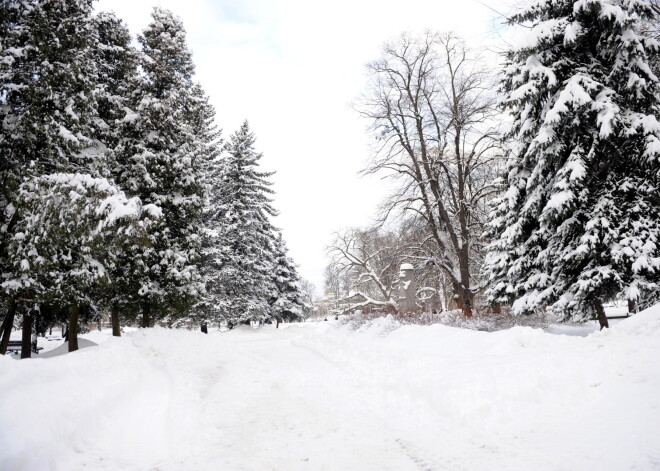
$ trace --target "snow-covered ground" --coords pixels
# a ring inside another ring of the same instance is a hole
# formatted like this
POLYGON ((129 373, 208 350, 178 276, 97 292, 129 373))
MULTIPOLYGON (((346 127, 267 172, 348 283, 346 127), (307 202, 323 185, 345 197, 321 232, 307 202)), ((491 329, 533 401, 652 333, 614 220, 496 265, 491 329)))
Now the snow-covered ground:
POLYGON ((399 326, 391 319, 373 320, 356 331, 332 321, 255 329, 244 328, 208 334, 162 329, 132 332, 119 339, 95 332, 85 337, 99 344, 69 355, 18 361, 0 357, 0 470, 148 470, 152 471, 217 470, 553 470, 660 470, 660 310, 659 306, 618 323, 612 329, 584 337, 553 334, 525 327, 490 333, 441 326, 399 326))

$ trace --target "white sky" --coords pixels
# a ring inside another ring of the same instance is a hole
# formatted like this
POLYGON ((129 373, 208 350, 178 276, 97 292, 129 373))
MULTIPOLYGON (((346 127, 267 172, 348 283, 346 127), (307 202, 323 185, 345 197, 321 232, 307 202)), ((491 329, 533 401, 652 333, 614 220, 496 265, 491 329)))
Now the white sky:
POLYGON ((188 34, 188 43, 193 52, 197 76, 216 109, 218 124, 226 138, 247 118, 257 138, 256 148, 263 153, 262 170, 274 171, 275 206, 281 213, 274 223, 282 229, 292 257, 300 267, 300 274, 322 290, 326 262, 325 249, 334 232, 348 226, 365 226, 373 219, 378 204, 387 193, 387 185, 378 178, 357 176, 369 156, 369 139, 366 122, 357 117, 350 104, 363 91, 365 84, 364 64, 377 58, 383 43, 405 31, 437 30, 457 32, 473 46, 504 46, 497 33, 502 31, 502 19, 486 5, 504 13, 510 12, 502 0, 336 0, 323 2, 312 0, 99 0, 96 9, 113 11, 126 21, 135 35, 149 23, 151 9, 155 4, 169 9, 182 18, 188 34))

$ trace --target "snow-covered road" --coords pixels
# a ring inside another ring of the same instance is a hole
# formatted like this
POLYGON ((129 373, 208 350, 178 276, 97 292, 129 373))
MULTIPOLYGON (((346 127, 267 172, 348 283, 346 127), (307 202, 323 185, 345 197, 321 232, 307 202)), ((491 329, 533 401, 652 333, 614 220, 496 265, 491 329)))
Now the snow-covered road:
POLYGON ((550 334, 524 327, 489 334, 440 326, 398 326, 393 320, 381 319, 355 330, 327 323, 309 323, 276 330, 271 327, 208 334, 160 329, 136 332, 69 355, 21 362, 0 357, 0 470, 179 470, 490 470, 659 470, 660 460, 660 308, 619 323, 613 330, 584 338, 550 334))

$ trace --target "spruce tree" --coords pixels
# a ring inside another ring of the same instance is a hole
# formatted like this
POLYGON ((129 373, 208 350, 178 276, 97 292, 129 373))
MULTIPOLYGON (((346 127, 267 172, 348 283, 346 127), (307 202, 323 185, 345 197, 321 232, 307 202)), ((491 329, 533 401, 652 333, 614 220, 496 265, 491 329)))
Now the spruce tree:
POLYGON ((205 167, 204 160, 208 158, 195 127, 194 109, 200 98, 193 81, 194 67, 191 53, 186 46, 184 24, 169 11, 156 7, 152 13, 152 21, 138 39, 142 46, 141 65, 144 75, 138 80, 129 113, 123 118, 122 139, 114 151, 116 181, 132 196, 139 196, 144 203, 158 205, 163 211, 162 226, 151 234, 149 243, 142 247, 138 247, 129 260, 131 272, 138 278, 133 285, 133 296, 141 304, 143 326, 151 325, 151 315, 171 320, 186 314, 198 299, 203 288, 197 268, 201 239, 200 235, 205 186, 202 171, 205 167))
POLYGON ((285 243, 282 237, 281 233, 277 233, 274 242, 274 265, 272 273, 275 290, 275 295, 271 300, 271 312, 277 323, 286 320, 290 321, 303 319, 305 304, 300 284, 300 279, 295 264, 288 256, 288 251, 285 243))
MULTIPOLYGON (((124 22, 112 13, 100 12, 94 17, 95 35, 95 58, 97 65, 97 98, 99 118, 97 132, 106 149, 109 170, 108 175, 125 186, 127 182, 123 174, 132 163, 121 160, 122 144, 126 141, 140 136, 131 133, 130 123, 138 117, 136 110, 138 106, 140 78, 138 67, 140 56, 131 43, 133 38, 124 22)), ((132 242, 125 246, 117 258, 110 276, 112 280, 104 290, 102 302, 111 312, 113 335, 120 336, 120 314, 130 320, 134 320, 140 312, 140 300, 139 291, 144 281, 149 279, 148 269, 141 262, 140 254, 147 250, 144 246, 132 242)), ((162 230, 162 223, 150 227, 156 230, 162 230)))
POLYGON ((15 2, 18 9, 3 42, 2 85, 3 114, 0 153, 5 164, 33 174, 35 171, 89 171, 100 165, 96 160, 94 122, 96 118, 95 86, 95 62, 92 52, 94 27, 91 22, 92 5, 90 0, 42 0, 37 2, 15 2))
MULTIPOLYGON (((18 190, 24 181, 51 172, 73 172, 98 173, 104 166, 95 131, 95 122, 97 117, 95 95, 96 82, 95 63, 92 52, 93 32, 91 21, 92 4, 90 0, 47 0, 31 1, 11 0, 0 4, 0 264, 4 265, 11 254, 8 249, 22 216, 17 209, 18 190)), ((8 312, 10 318, 17 312, 15 302, 21 293, 11 293, 8 312)), ((6 266, 1 266, 2 274, 7 273, 6 266)))
POLYGON ((104 147, 108 149, 110 156, 112 151, 123 137, 121 124, 123 120, 132 118, 136 112, 130 108, 132 104, 132 95, 137 84, 139 54, 132 45, 132 37, 125 23, 112 13, 100 12, 93 17, 94 37, 94 46, 93 51, 96 68, 96 95, 98 116, 97 125, 97 134, 104 147))
MULTIPOLYGON (((201 170, 205 193, 204 208, 202 213, 203 227, 201 234, 201 244, 199 264, 200 272, 204 286, 213 282, 214 275, 217 269, 217 259, 219 248, 216 244, 217 228, 223 224, 223 216, 219 213, 218 208, 211 203, 221 197, 224 190, 220 182, 221 158, 221 131, 215 126, 215 110, 210 103, 201 86, 197 84, 193 87, 189 110, 189 120, 196 134, 196 147, 195 152, 200 156, 201 170)), ((202 331, 207 332, 209 322, 217 323, 219 311, 208 303, 208 298, 204 292, 199 303, 195 307, 187 320, 192 321, 201 325, 202 331)))
POLYGON ((597 313, 603 327, 607 325, 602 304, 618 297, 640 302, 657 292, 660 279, 660 135, 659 112, 660 84, 649 66, 649 59, 658 53, 657 43, 636 32, 639 19, 652 17, 648 2, 637 0, 539 0, 509 20, 530 27, 530 42, 508 52, 503 87, 505 93, 504 108, 512 114, 508 169, 502 181, 504 193, 495 201, 486 238, 492 240, 485 270, 490 282, 488 294, 492 302, 512 301, 515 313, 528 313, 549 307, 567 318, 582 319, 597 313))
POLYGON ((254 150, 255 138, 246 121, 225 145, 222 166, 209 202, 215 213, 215 221, 209 228, 212 239, 209 243, 213 262, 212 269, 207 278, 207 305, 231 325, 249 321, 263 322, 272 316, 270 300, 278 295, 273 281, 274 255, 274 229, 269 219, 277 213, 271 205, 271 184, 267 179, 273 174, 257 170, 262 155, 254 150))
POLYGON ((3 290, 29 299, 34 303, 70 308, 70 335, 69 352, 77 349, 76 336, 81 307, 93 305, 100 290, 104 289, 115 260, 125 241, 144 238, 150 220, 160 216, 160 209, 146 205, 143 219, 143 208, 138 198, 128 199, 120 189, 104 178, 94 178, 85 174, 56 173, 32 178, 22 183, 17 193, 17 210, 21 213, 14 237, 10 240, 8 271, 4 273, 3 290))

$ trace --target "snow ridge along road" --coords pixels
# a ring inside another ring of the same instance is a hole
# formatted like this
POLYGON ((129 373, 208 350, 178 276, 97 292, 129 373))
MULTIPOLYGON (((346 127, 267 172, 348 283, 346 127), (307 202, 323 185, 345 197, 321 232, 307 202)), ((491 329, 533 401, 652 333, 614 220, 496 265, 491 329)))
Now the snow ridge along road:
POLYGON ((609 331, 582 337, 555 335, 521 327, 490 334, 441 326, 401 326, 391 318, 375 320, 357 329, 327 323, 310 323, 255 330, 246 328, 208 334, 153 328, 118 338, 107 337, 101 345, 60 357, 22 361, 0 358, 0 469, 37 471, 102 470, 430 470, 660 470, 660 307, 655 308, 622 322, 609 331))

